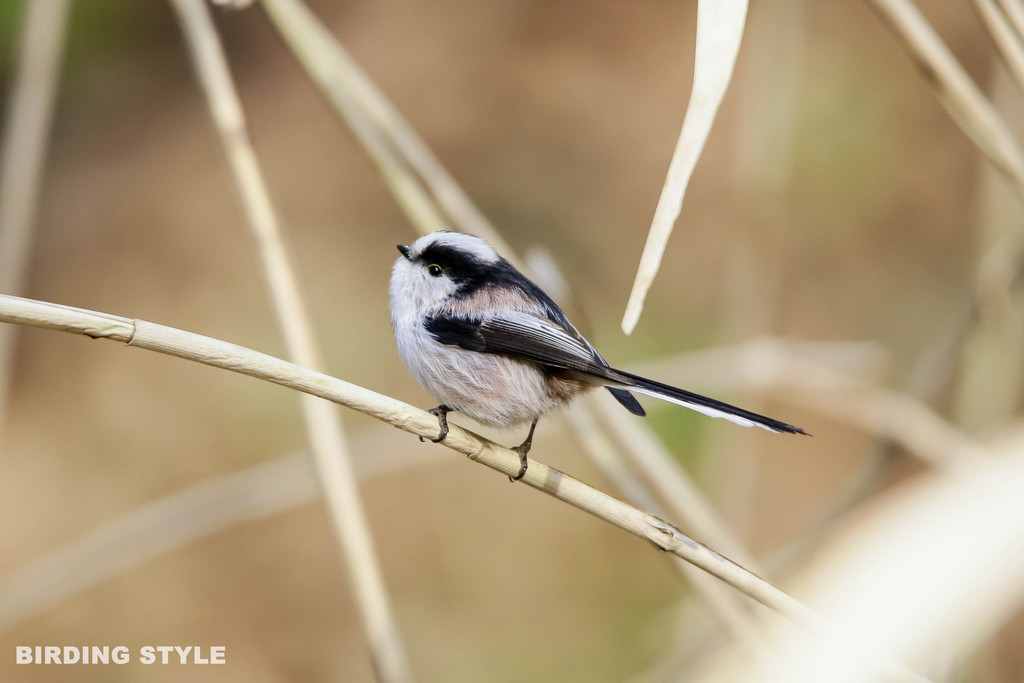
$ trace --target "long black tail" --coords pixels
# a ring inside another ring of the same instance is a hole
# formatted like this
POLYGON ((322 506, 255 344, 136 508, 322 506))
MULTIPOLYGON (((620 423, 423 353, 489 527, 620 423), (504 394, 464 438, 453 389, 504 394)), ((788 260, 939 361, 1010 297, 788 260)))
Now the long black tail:
MULTIPOLYGON (((732 405, 715 399, 681 389, 619 370, 613 371, 629 380, 628 389, 675 403, 712 417, 723 418, 744 426, 756 426, 777 433, 790 433, 808 435, 803 429, 732 405)), ((621 388, 611 392, 622 402, 617 393, 621 388)))

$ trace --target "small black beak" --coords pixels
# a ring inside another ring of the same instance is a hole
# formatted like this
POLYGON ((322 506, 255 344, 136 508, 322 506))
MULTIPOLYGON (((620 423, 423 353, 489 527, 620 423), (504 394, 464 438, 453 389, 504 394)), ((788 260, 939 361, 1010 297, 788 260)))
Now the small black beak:
POLYGON ((402 255, 407 259, 409 259, 409 245, 397 245, 397 248, 402 255))

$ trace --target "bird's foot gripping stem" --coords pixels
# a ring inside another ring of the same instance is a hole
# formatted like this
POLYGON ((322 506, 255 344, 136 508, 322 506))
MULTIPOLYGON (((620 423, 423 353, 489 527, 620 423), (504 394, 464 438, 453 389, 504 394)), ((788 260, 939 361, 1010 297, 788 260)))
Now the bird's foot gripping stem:
MULTIPOLYGON (((434 443, 438 443, 444 440, 449 433, 449 429, 446 417, 448 413, 452 410, 449 406, 443 404, 426 411, 438 418, 439 434, 436 438, 430 439, 434 443)), ((423 442, 424 438, 420 435, 419 440, 423 442)))
POLYGON ((508 478, 513 482, 520 480, 526 473, 528 466, 528 462, 527 455, 532 445, 532 440, 535 428, 538 420, 534 420, 531 425, 528 435, 524 442, 518 446, 511 449, 519 455, 520 463, 520 468, 517 474, 508 478))

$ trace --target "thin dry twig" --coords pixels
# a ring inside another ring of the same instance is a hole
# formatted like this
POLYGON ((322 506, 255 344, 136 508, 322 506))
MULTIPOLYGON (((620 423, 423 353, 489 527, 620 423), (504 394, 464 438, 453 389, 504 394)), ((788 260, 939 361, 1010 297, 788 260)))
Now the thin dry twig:
POLYGON ((261 6, 309 77, 351 129, 374 161, 399 204, 421 234, 444 228, 450 221, 462 230, 485 238, 502 253, 511 254, 512 250, 386 96, 367 75, 340 43, 301 1, 295 0, 261 0, 261 6))
POLYGON ((11 627, 145 561, 241 523, 271 516, 314 498, 317 490, 307 464, 307 454, 300 454, 258 465, 238 473, 209 479, 134 509, 126 514, 100 525, 56 549, 26 563, 0 580, 0 632, 11 627))
MULTIPOLYGON (((317 86, 346 122, 380 168, 386 180, 401 176, 402 182, 387 182, 398 204, 404 208, 418 231, 423 232, 434 228, 432 216, 445 215, 457 229, 484 237, 511 261, 518 262, 510 248, 447 172, 442 165, 387 98, 351 57, 343 47, 302 3, 295 0, 262 0, 262 7, 317 86), (431 204, 427 214, 418 215, 409 208, 431 204), (406 195, 415 191, 416 200, 410 203, 406 195)), ((584 442, 586 452, 593 457, 607 441, 595 434, 584 442)), ((676 508, 685 510, 696 502, 693 497, 669 492, 665 497, 677 501, 676 508)), ((684 521, 713 517, 710 507, 706 505, 690 514, 680 516, 684 521)), ((610 423, 620 425, 629 419, 625 414, 609 416, 610 423)), ((723 524, 706 525, 705 531, 724 528, 723 524)), ((608 472, 622 486, 628 485, 612 471, 608 472)), ((708 534, 707 539, 717 545, 720 538, 708 534)), ((672 487, 674 479, 663 481, 664 487, 672 487)), ((656 439, 649 430, 644 429, 648 439, 656 439)), ((643 501, 645 493, 633 492, 643 501)), ((727 614, 723 614, 726 621, 735 621, 727 614)), ((632 495, 627 497, 636 503, 639 499, 632 495)))
MULTIPOLYGON (((982 167, 978 181, 969 224, 974 226, 977 251, 986 256, 974 266, 979 272, 992 271, 992 259, 1003 261, 1001 269, 1012 273, 1011 289, 996 293, 989 288, 975 287, 965 298, 958 322, 957 344, 935 363, 955 380, 944 397, 951 419, 968 428, 985 431, 1018 415, 1024 376, 1024 295, 1024 257, 1019 240, 1021 216, 1016 203, 1006 190, 1004 180, 990 167, 982 167), (984 295, 997 293, 999 298, 984 295)), ((1019 89, 1006 72, 995 67, 994 77, 989 86, 989 96, 1002 111, 1014 112, 1016 121, 1020 121, 1019 89)), ((1018 135, 1024 128, 1017 126, 1018 135)))
POLYGON ((1024 203, 1024 154, 1000 115, 967 74, 911 0, 867 0, 895 32, 944 107, 950 115, 1000 172, 1007 177, 1019 199, 1024 203))
MULTIPOLYGON (((418 436, 431 439, 437 431, 435 416, 392 398, 245 347, 150 322, 0 294, 0 321, 118 341, 132 346, 250 376, 316 396, 356 410, 418 436)), ((834 632, 836 627, 809 608, 765 580, 691 538, 669 523, 635 508, 539 462, 531 461, 525 476, 520 481, 651 543, 655 548, 669 552, 719 578, 774 611, 815 632, 834 632)), ((519 454, 451 423, 444 445, 509 476, 519 472, 519 454)), ((875 658, 875 666, 894 680, 921 680, 918 676, 897 661, 875 658)))
MULTIPOLYGON (((261 169, 249 136, 245 119, 213 21, 204 0, 173 0, 191 51, 191 56, 208 103, 249 227, 258 244, 265 277, 290 356, 299 364, 313 369, 322 366, 311 325, 261 169)), ((331 405, 304 393, 302 403, 309 441, 331 520, 341 548, 378 677, 386 681, 409 681, 412 675, 362 505, 339 416, 331 405)))
POLYGON ((19 294, 25 276, 33 226, 37 207, 57 87, 67 21, 68 0, 33 0, 27 4, 17 52, 16 67, 12 85, 1 148, 0 173, 0 291, 19 294))
MULTIPOLYGON (((130 510, 31 560, 0 578, 0 631, 8 629, 103 582, 125 573, 143 563, 239 525, 273 516, 317 500, 320 491, 309 465, 309 454, 301 451, 227 475, 208 478, 130 510)), ((416 454, 383 446, 391 431, 386 425, 360 430, 353 440, 353 451, 369 456, 357 458, 355 465, 360 480, 389 475, 412 466, 427 467, 441 454, 434 450, 416 454)))
MULTIPOLYGON (((649 494, 646 481, 639 480, 624 466, 625 460, 615 449, 612 443, 602 432, 598 417, 601 412, 585 410, 572 410, 561 417, 569 432, 590 458, 619 489, 631 503, 661 517, 667 516, 659 504, 649 494)), ((676 565, 736 637, 757 646, 762 640, 745 605, 740 602, 738 595, 727 586, 685 561, 677 559, 676 565)), ((717 528, 712 522, 706 527, 717 532, 717 528)), ((685 478, 676 468, 676 476, 685 478)), ((685 514, 678 519, 688 521, 685 514)), ((689 512, 687 506, 683 505, 684 512, 689 512)), ((709 538, 702 535, 698 529, 696 535, 709 538)), ((753 567, 740 560, 749 569, 753 567)), ((593 405, 599 405, 601 401, 595 401, 593 405)))
MULTIPOLYGON (((737 236, 723 241, 727 248, 726 260, 713 285, 719 302, 715 333, 720 340, 746 339, 778 329, 782 311, 787 308, 785 269, 791 265, 787 257, 794 242, 790 229, 794 222, 789 205, 799 124, 803 64, 807 56, 808 10, 804 1, 767 2, 758 9, 757 27, 743 43, 744 57, 734 77, 736 104, 728 136, 733 139, 731 184, 733 199, 726 203, 724 221, 737 236)), ((758 489, 764 482, 765 459, 748 457, 750 447, 760 442, 761 435, 715 423, 709 426, 705 480, 719 510, 728 517, 735 535, 748 535, 760 517, 758 489)), ((757 396, 736 395, 747 409, 761 410, 757 396)))
MULTIPOLYGON (((975 649, 1024 605, 1024 520, 1019 513, 1021 488, 1024 484, 1024 434, 1018 429, 1006 447, 993 443, 991 457, 971 468, 935 471, 896 486, 833 538, 799 580, 804 589, 829 607, 829 613, 838 615, 843 630, 830 634, 789 633, 773 644, 769 657, 740 672, 730 660, 738 653, 726 651, 721 659, 729 665, 726 675, 703 680, 860 682, 873 679, 863 667, 863 652, 882 648, 912 662, 943 662, 977 656, 975 649)), ((957 670, 961 678, 975 679, 967 665, 957 670)))
POLYGON ((369 109, 357 96, 361 91, 352 85, 353 77, 347 61, 340 57, 339 48, 331 35, 302 4, 293 0, 272 0, 260 2, 262 7, 309 76, 348 125, 377 167, 380 174, 401 209, 416 229, 422 234, 449 228, 448 222, 437 208, 421 181, 400 156, 383 130, 374 119, 369 109))
MULTIPOLYGON (((741 387, 761 390, 784 389, 780 396, 786 400, 840 422, 852 425, 876 435, 892 439, 927 463, 939 467, 966 464, 986 456, 987 451, 970 436, 950 425, 920 400, 876 385, 804 357, 787 346, 766 338, 737 347, 744 353, 728 354, 722 348, 706 355, 705 370, 714 373, 717 380, 726 384, 736 380, 741 387)), ((664 377, 671 382, 697 361, 698 355, 689 355, 657 362, 655 371, 641 368, 640 373, 664 377)))
MULTIPOLYGON (((314 499, 318 490, 307 464, 308 454, 295 454, 228 475, 202 481, 134 509, 33 560, 0 580, 0 630, 5 629, 143 562, 247 521, 268 517, 314 499)), ((666 461, 656 463, 644 476, 659 481, 655 488, 671 507, 669 515, 683 520, 699 538, 714 539, 714 544, 746 567, 757 570, 738 541, 728 546, 730 534, 713 514, 706 520, 689 505, 675 511, 679 489, 694 488, 689 479, 664 491, 658 489, 683 473, 666 461)), ((354 438, 353 451, 359 479, 386 475, 414 465, 426 466, 438 452, 430 450, 412 457, 390 448, 381 440, 386 436, 377 429, 360 431, 354 438), (358 457, 369 452, 374 457, 358 457)), ((573 410, 566 415, 574 436, 588 440, 585 449, 607 453, 602 460, 608 467, 617 468, 620 460, 598 433, 598 425, 585 410, 573 410)), ((613 418, 619 406, 608 401, 596 401, 599 424, 613 424, 612 431, 622 450, 663 448, 660 443, 648 444, 649 430, 619 433, 613 418)), ((732 605, 719 605, 715 607, 735 632, 747 636, 755 622, 742 623, 732 605)), ((719 595, 712 586, 724 586, 713 579, 700 589, 715 592, 707 598, 715 603, 719 595)), ((847 354, 864 355, 859 345, 837 344, 838 349, 850 348, 847 354)), ((725 353, 741 356, 745 352, 743 346, 726 349, 725 353)), ((605 471, 619 485, 621 476, 605 471)), ((633 420, 625 423, 642 428, 643 422, 633 420)), ((658 514, 654 502, 643 506, 658 514)))
MULTIPOLYGON (((69 4, 68 0, 33 0, 27 3, 18 45, 15 72, 9 100, 0 158, 0 292, 22 295, 26 274, 51 122, 59 77, 59 67, 63 50, 69 4)), ((14 346, 15 327, 0 328, 0 444, 3 440, 3 425, 14 346)))
MULTIPOLYGON (((732 532, 674 458, 647 422, 634 419, 602 393, 585 396, 564 418, 583 449, 626 494, 626 498, 635 504, 651 509, 648 502, 657 499, 668 509, 670 518, 683 522, 699 536, 752 570, 757 571, 752 555, 732 532), (640 474, 639 480, 623 465, 627 463, 640 474)), ((528 261, 541 266, 538 281, 546 292, 568 297, 568 286, 551 256, 538 260, 536 251, 528 261)), ((735 611, 727 610, 721 614, 735 629, 735 611)))
POLYGON ((715 538, 716 546, 745 566, 760 573, 752 554, 724 523, 711 504, 677 463, 657 437, 639 421, 624 421, 614 419, 613 412, 617 407, 606 401, 593 400, 592 404, 601 422, 607 426, 615 442, 627 455, 628 461, 637 467, 646 484, 653 490, 668 508, 672 517, 682 519, 701 538, 715 538))
POLYGON ((1024 5, 1018 0, 998 0, 998 5, 1011 24, 1018 39, 1024 40, 1024 5))
MULTIPOLYGON (((970 78, 911 0, 867 0, 895 32, 948 113, 1008 182, 1019 203, 1024 205, 1024 153, 1010 129, 997 110, 970 78)), ((982 257, 976 276, 977 297, 982 307, 987 308, 1005 299, 1019 270, 1024 243, 1024 232, 1018 227, 1016 233, 994 245, 982 257)), ((997 31, 1002 35, 1006 28, 1001 21, 997 31)), ((1007 12, 1007 17, 1018 17, 1019 12, 1007 12)), ((1010 56, 1012 63, 1018 58, 1010 56)))
POLYGON ((1004 13, 1005 6, 1002 2, 998 4, 993 0, 972 0, 972 4, 980 17, 1002 61, 1020 89, 1024 92, 1024 45, 1010 22, 1010 18, 1004 13))
MULTIPOLYGON (((431 438, 436 435, 437 421, 431 414, 386 396, 280 359, 226 342, 145 321, 4 295, 0 295, 0 321, 103 338, 251 376, 317 396, 362 412, 415 435, 431 438)), ((818 628, 824 623, 821 617, 774 586, 712 550, 688 537, 672 525, 613 498, 539 462, 531 461, 523 482, 650 542, 656 548, 670 552, 723 580, 770 608, 804 625, 818 628)), ((452 424, 444 445, 509 476, 519 470, 519 454, 452 424)))

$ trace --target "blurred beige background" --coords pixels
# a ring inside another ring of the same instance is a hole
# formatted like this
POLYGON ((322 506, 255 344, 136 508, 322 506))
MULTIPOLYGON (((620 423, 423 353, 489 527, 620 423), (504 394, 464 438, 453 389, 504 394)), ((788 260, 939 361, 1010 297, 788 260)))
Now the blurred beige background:
MULTIPOLYGON (((692 72, 695 8, 687 2, 354 2, 310 4, 416 128, 515 249, 544 246, 564 271, 586 332, 612 363, 624 366, 764 334, 810 340, 871 340, 891 354, 889 386, 906 388, 914 362, 966 300, 976 263, 984 162, 938 103, 891 34, 865 3, 754 2, 737 68, 638 330, 626 339, 618 325, 686 106, 692 72)), ((160 322, 282 356, 284 351, 219 149, 169 6, 124 1, 75 4, 27 291, 29 297, 160 322)), ((619 681, 642 675, 661 661, 675 642, 676 608, 692 591, 663 557, 627 535, 448 452, 344 410, 345 425, 373 445, 357 456, 412 452, 408 467, 364 481, 363 495, 413 668, 422 681, 619 681)), ((0 575, 153 498, 305 448, 297 396, 268 384, 109 343, 21 329, 0 464, 0 575)), ((318 501, 160 556, 0 634, 0 681, 272 681, 371 680, 371 671, 334 539, 318 501), (19 644, 225 645, 229 664, 222 667, 18 667, 11 652, 19 644)), ((217 13, 257 147, 293 250, 331 374, 426 408, 433 403, 404 372, 391 341, 385 290, 396 245, 415 238, 368 161, 292 60, 259 10, 217 13)), ((778 399, 744 396, 711 386, 692 386, 807 428, 813 440, 747 433, 647 400, 653 423, 754 551, 766 556, 792 543, 877 445, 874 438, 778 399)), ((987 39, 967 4, 927 0, 920 7, 974 77, 987 87, 997 75, 987 39)), ((532 456, 602 489, 612 488, 551 419, 542 421, 532 456)), ((1020 617, 983 654, 991 681, 1022 680, 1020 617)), ((13 35, 22 2, 0 1, 0 86, 9 86, 13 35)), ((900 458, 881 484, 912 475, 918 465, 900 458)), ((958 417, 984 429, 984 417, 967 411, 958 417)), ((939 411, 958 410, 948 394, 939 411)), ((511 443, 522 436, 485 432, 511 443)))

